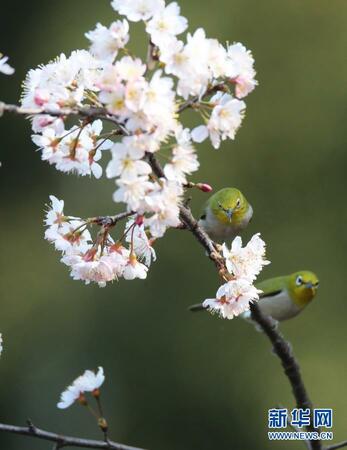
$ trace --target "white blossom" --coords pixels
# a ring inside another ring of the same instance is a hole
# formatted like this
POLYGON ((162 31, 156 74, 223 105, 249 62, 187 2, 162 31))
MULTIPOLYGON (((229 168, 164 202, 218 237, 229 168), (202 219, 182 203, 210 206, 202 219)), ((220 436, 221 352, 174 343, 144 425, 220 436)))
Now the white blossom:
POLYGON ((245 279, 240 278, 228 282, 219 288, 216 294, 216 298, 211 299, 207 299, 203 302, 203 306, 213 312, 216 312, 223 318, 231 319, 245 311, 249 310, 251 302, 258 300, 260 291, 245 279))
MULTIPOLYGON (((75 280, 80 280, 85 281, 86 284, 93 282, 97 283, 100 287, 106 286, 106 283, 112 281, 116 278, 114 264, 113 259, 108 256, 101 256, 100 258, 96 258, 92 260, 85 260, 82 256, 79 260, 75 259, 71 265, 71 277, 75 280)), ((71 258, 69 261, 68 256, 61 260, 68 265, 70 265, 66 263, 72 262, 71 258)))
POLYGON ((45 233, 45 238, 55 246, 55 249, 64 252, 68 250, 73 247, 81 251, 83 251, 89 248, 89 244, 91 241, 91 237, 90 233, 84 226, 84 222, 79 220, 69 220, 69 222, 63 222, 58 228, 54 225, 48 228, 45 233))
POLYGON ((221 286, 218 290, 214 299, 207 299, 203 302, 203 306, 213 312, 217 312, 223 318, 231 319, 245 311, 249 310, 250 303, 258 300, 261 292, 253 284, 257 276, 265 265, 270 264, 265 258, 265 242, 261 239, 259 234, 255 234, 245 247, 242 247, 241 237, 237 237, 233 240, 230 251, 224 242, 222 249, 227 270, 232 276, 231 280, 221 286))
POLYGON ((139 177, 128 179, 120 179, 116 181, 118 188, 113 194, 113 198, 115 202, 123 202, 127 204, 129 210, 138 210, 141 206, 144 199, 147 194, 153 187, 151 182, 149 182, 148 176, 137 176, 139 177))
POLYGON ((126 241, 131 243, 134 252, 139 259, 144 261, 145 264, 148 268, 152 262, 156 260, 156 253, 154 249, 152 244, 153 240, 148 238, 143 224, 137 225, 134 219, 130 219, 126 225, 125 229, 133 229, 126 235, 126 241))
POLYGON ((58 409, 65 409, 72 405, 75 401, 79 399, 85 392, 92 392, 100 388, 103 383, 105 379, 103 368, 99 366, 97 374, 90 370, 86 370, 83 375, 79 376, 71 385, 67 387, 65 391, 61 394, 60 399, 57 405, 58 409))
POLYGON ((170 180, 175 180, 182 184, 187 181, 187 176, 199 169, 199 163, 197 155, 191 141, 190 130, 181 128, 177 130, 176 135, 177 144, 172 148, 172 161, 164 166, 164 172, 166 177, 170 180))
POLYGON ((230 251, 225 243, 222 245, 223 253, 226 263, 227 270, 232 274, 239 278, 243 278, 253 282, 264 266, 271 263, 265 259, 265 242, 260 237, 260 233, 254 235, 244 248, 242 245, 241 237, 238 236, 233 240, 230 251))
POLYGON ((157 11, 163 9, 165 5, 164 0, 112 0, 111 6, 122 15, 125 15, 130 21, 137 22, 141 20, 147 20, 151 18, 157 11))
POLYGON ((84 50, 75 50, 67 58, 63 53, 53 61, 46 65, 40 67, 29 72, 24 83, 24 90, 22 98, 22 105, 26 107, 31 107, 44 106, 58 109, 64 107, 70 107, 79 104, 83 101, 85 90, 89 89, 92 90, 96 88, 95 83, 103 64, 88 52, 84 50))
POLYGON ((99 140, 98 137, 102 130, 102 124, 101 120, 97 120, 90 124, 72 127, 70 130, 65 130, 60 127, 45 127, 42 134, 32 135, 32 139, 35 144, 39 146, 42 153, 42 159, 56 166, 57 170, 64 172, 75 172, 82 176, 94 174, 95 178, 100 178, 102 174, 102 168, 98 162, 101 158, 103 150, 109 149, 112 145, 111 140, 99 140))
POLYGON ((115 143, 111 149, 112 159, 109 163, 106 170, 106 174, 108 178, 119 177, 123 180, 132 180, 142 175, 147 175, 151 173, 151 168, 148 163, 142 160, 144 152, 138 148, 126 144, 126 141, 121 143, 115 143))
POLYGON ((142 62, 140 58, 133 58, 129 56, 125 56, 115 63, 115 67, 121 79, 126 82, 139 80, 144 74, 146 70, 146 65, 142 62))
MULTIPOLYGON (((107 178, 113 178, 116 188, 112 199, 117 203, 125 203, 127 211, 133 215, 123 233, 120 224, 108 226, 110 218, 94 217, 86 219, 64 215, 64 201, 51 196, 51 204, 45 218, 45 238, 61 252, 61 261, 68 266, 72 279, 103 286, 119 279, 146 278, 149 266, 157 258, 153 246, 154 241, 163 236, 168 228, 180 226, 180 206, 189 178, 199 167, 199 156, 194 144, 209 138, 214 148, 219 148, 222 141, 234 138, 244 116, 246 105, 242 99, 256 87, 254 61, 251 52, 239 43, 224 45, 216 39, 208 37, 202 27, 186 34, 188 23, 176 2, 165 4, 165 0, 112 0, 111 6, 123 17, 106 26, 100 23, 85 34, 89 42, 89 50, 77 50, 68 55, 62 54, 48 63, 29 71, 24 83, 22 106, 28 108, 41 108, 42 112, 31 119, 33 143, 38 147, 41 158, 61 172, 102 178, 105 151, 111 151, 105 173, 107 178), (143 21, 152 56, 147 64, 125 48, 130 39, 130 23, 143 21), (190 105, 200 120, 193 129, 183 127, 180 114, 190 105), (153 167, 152 154, 160 151, 159 159, 164 158, 163 173, 153 167)), ((235 298, 255 298, 252 283, 265 263, 264 246, 259 236, 255 236, 244 248, 238 237, 229 250, 224 243, 223 251, 227 268, 232 279, 213 301, 218 304, 229 304, 226 316, 238 314, 238 305, 248 302, 235 298)), ((6 57, 0 60, 0 71, 8 66, 6 57)), ((198 182, 194 185, 204 190, 208 185, 198 182)))
POLYGON ((166 42, 166 39, 179 34, 183 33, 186 29, 188 25, 187 18, 180 16, 180 7, 176 2, 172 2, 164 8, 160 9, 154 15, 151 20, 147 23, 146 30, 151 36, 152 42, 160 46, 161 43, 166 42))
POLYGON ((195 128, 192 132, 192 137, 195 142, 202 142, 209 136, 214 148, 218 149, 222 140, 228 139, 234 139, 236 132, 240 126, 243 118, 246 105, 244 102, 234 98, 230 95, 219 92, 211 99, 211 104, 215 104, 210 118, 207 125, 201 125, 195 128))
POLYGON ((63 213, 64 205, 64 200, 60 200, 55 197, 56 196, 50 195, 49 197, 51 201, 51 206, 48 210, 46 214, 45 223, 46 226, 53 226, 60 227, 68 218, 64 216, 64 211, 63 213))
POLYGON ((2 73, 6 75, 12 75, 15 71, 16 70, 7 63, 9 57, 5 56, 2 55, 0 51, 0 73, 2 73))
POLYGON ((128 280, 132 280, 136 278, 143 279, 147 277, 148 266, 147 268, 144 264, 140 263, 135 255, 136 254, 131 254, 126 265, 124 269, 123 275, 124 279, 128 280))
POLYGON ((232 64, 233 70, 232 78, 234 78, 236 85, 236 90, 235 90, 237 98, 242 98, 248 95, 256 87, 257 83, 255 79, 256 73, 254 67, 254 59, 251 52, 244 47, 241 43, 236 43, 230 46, 229 46, 227 51, 229 60, 232 64))
POLYGON ((129 25, 126 20, 118 21, 112 23, 109 28, 106 27, 98 23, 95 29, 86 33, 86 37, 91 41, 91 45, 90 50, 93 55, 99 59, 112 62, 117 55, 119 50, 126 45, 129 39, 129 25))
POLYGON ((167 74, 171 74, 175 75, 180 78, 182 78, 193 71, 193 69, 188 56, 184 49, 184 42, 172 37, 166 40, 165 45, 159 47, 160 49, 160 53, 159 57, 161 62, 165 63, 165 71, 167 74))
POLYGON ((96 283, 101 287, 105 287, 107 283, 118 279, 123 276, 124 269, 128 262, 129 256, 130 255, 129 250, 119 245, 114 244, 105 248, 103 252, 102 252, 94 247, 90 246, 82 251, 72 247, 63 254, 61 261, 66 265, 70 267, 70 275, 75 280, 80 280, 85 282, 85 284, 96 283))
POLYGON ((176 227, 180 224, 179 213, 179 207, 183 190, 181 184, 174 181, 169 181, 161 179, 159 184, 156 185, 154 190, 151 191, 146 197, 145 201, 148 211, 153 211, 154 214, 145 219, 145 225, 149 227, 151 235, 158 238, 163 236, 167 228, 172 227, 176 227))

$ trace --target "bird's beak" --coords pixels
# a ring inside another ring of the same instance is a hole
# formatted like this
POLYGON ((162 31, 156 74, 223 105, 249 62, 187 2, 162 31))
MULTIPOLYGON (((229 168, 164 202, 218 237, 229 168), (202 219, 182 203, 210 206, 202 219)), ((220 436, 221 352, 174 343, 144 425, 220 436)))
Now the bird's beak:
POLYGON ((308 282, 306 283, 305 284, 308 289, 313 289, 313 285, 312 282, 308 282))
POLYGON ((233 214, 233 209, 231 208, 227 209, 226 208, 225 212, 230 222, 231 222, 233 214))

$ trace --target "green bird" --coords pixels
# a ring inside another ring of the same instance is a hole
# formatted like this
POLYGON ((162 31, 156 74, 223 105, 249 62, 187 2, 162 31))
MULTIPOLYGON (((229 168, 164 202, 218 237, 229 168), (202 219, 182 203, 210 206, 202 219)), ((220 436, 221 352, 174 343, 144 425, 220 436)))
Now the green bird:
POLYGON ((203 213, 199 220, 199 224, 208 234, 213 240, 219 240, 232 239, 248 226, 253 214, 253 209, 241 191, 235 188, 224 188, 212 195, 207 202, 203 213))
MULTIPOLYGON (((319 285, 319 281, 317 275, 310 271, 302 270, 286 276, 281 276, 262 281, 255 286, 262 291, 258 305, 260 309, 265 315, 270 316, 277 321, 282 321, 287 320, 296 316, 303 311, 306 306, 312 301, 316 294, 319 285)), ((248 311, 245 316, 251 316, 248 311)))
MULTIPOLYGON (((256 287, 261 290, 260 299, 257 304, 260 310, 266 315, 279 322, 293 318, 303 311, 306 306, 312 301, 316 294, 319 284, 319 280, 314 272, 303 270, 285 276, 281 276, 265 280, 256 284, 256 287)), ((201 305, 195 305, 190 308, 193 311, 204 310, 205 308, 201 305)), ((251 315, 249 310, 240 316, 245 319, 250 319, 251 315)))

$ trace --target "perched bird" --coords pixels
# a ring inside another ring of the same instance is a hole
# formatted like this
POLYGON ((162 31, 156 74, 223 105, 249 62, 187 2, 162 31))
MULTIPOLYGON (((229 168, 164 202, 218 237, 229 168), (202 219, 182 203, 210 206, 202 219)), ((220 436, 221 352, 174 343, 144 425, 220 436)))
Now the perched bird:
MULTIPOLYGON (((269 316, 276 321, 283 321, 294 317, 300 313, 312 300, 315 296, 319 285, 319 281, 316 275, 310 271, 299 271, 292 274, 268 279, 256 284, 257 288, 263 291, 260 295, 260 299, 258 303, 258 307, 265 315, 269 316)), ((201 305, 195 305, 190 308, 193 311, 206 309, 201 305)), ((250 319, 251 314, 248 310, 240 316, 245 319, 250 319)))
MULTIPOLYGON (((296 316, 312 301, 316 294, 319 283, 317 276, 313 272, 307 271, 301 271, 285 276, 281 276, 262 281, 255 286, 264 292, 260 295, 260 299, 258 304, 260 309, 265 315, 270 316, 277 321, 283 321, 296 316)), ((245 313, 246 318, 250 316, 249 312, 245 313)))
POLYGON ((208 200, 203 213, 199 220, 199 224, 209 235, 214 240, 219 240, 232 239, 244 229, 246 228, 252 217, 253 213, 253 209, 241 191, 235 188, 224 188, 212 195, 208 200))

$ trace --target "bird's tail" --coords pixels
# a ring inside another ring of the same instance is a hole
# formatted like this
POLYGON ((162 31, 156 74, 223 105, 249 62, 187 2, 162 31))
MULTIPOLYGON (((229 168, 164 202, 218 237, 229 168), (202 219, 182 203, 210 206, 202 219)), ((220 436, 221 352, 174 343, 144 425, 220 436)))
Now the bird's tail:
POLYGON ((191 305, 188 309, 193 312, 203 311, 207 309, 200 303, 200 304, 191 305))

